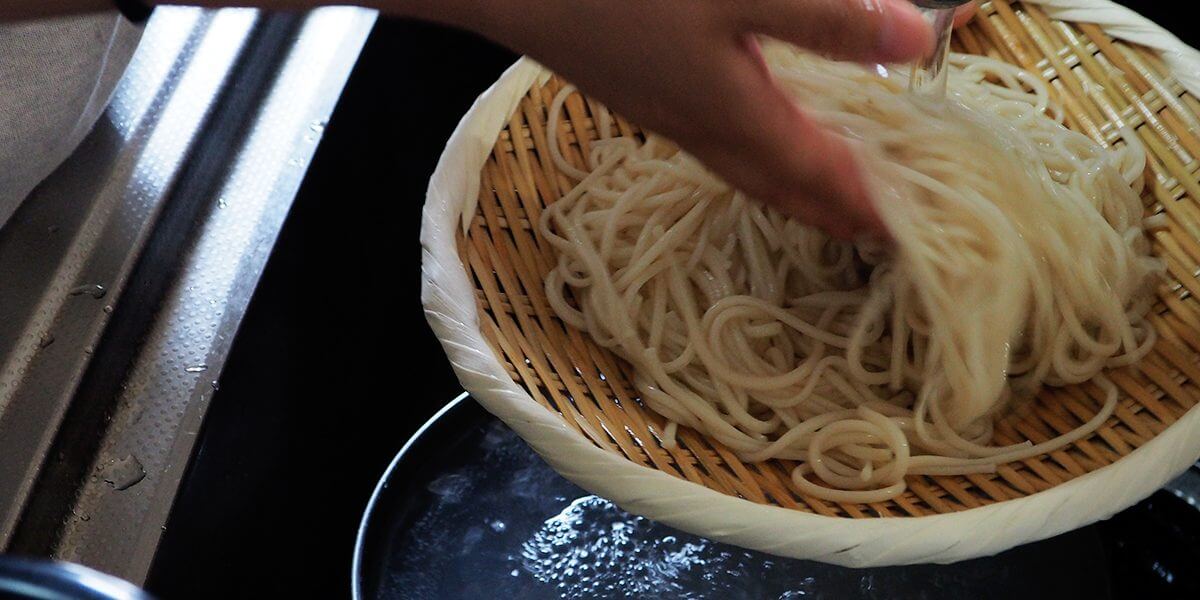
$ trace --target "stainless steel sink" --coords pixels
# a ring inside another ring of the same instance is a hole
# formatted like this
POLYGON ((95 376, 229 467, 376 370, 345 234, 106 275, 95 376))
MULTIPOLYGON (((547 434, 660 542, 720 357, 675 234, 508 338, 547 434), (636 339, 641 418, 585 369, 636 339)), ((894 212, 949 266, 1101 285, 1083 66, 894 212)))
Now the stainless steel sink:
POLYGON ((0 547, 10 552, 49 556, 84 564, 140 584, 145 576, 232 339, 330 115, 376 17, 373 11, 338 7, 305 14, 267 14, 252 10, 203 11, 189 8, 158 9, 107 114, 74 155, 29 198, 0 233, 0 457, 0 547))

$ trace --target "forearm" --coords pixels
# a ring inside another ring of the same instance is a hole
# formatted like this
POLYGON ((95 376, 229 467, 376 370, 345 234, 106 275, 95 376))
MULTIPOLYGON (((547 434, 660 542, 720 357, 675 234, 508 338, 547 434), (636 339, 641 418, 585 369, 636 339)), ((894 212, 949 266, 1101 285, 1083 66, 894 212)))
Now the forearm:
MULTIPOLYGON (((233 7, 253 7, 276 10, 305 10, 326 5, 355 4, 377 9, 392 15, 414 17, 463 26, 477 25, 475 16, 483 12, 491 12, 488 6, 498 3, 484 0, 143 0, 149 5, 188 5, 212 8, 233 7)), ((12 21, 45 18, 110 10, 114 8, 114 0, 1 0, 0 5, 0 21, 12 21)))
MULTIPOLYGON (((209 8, 252 7, 270 10, 305 10, 331 5, 358 5, 375 9, 392 16, 417 18, 471 30, 522 51, 534 50, 519 32, 527 27, 516 27, 515 17, 525 23, 545 21, 546 13, 560 8, 557 1, 543 2, 524 0, 141 0, 150 6, 185 5, 209 8)), ((0 22, 49 18, 111 10, 116 6, 114 0, 0 0, 0 22)))
MULTIPOLYGON (((736 188, 791 215, 841 237, 884 232, 859 169, 856 155, 845 139, 818 126, 773 79, 758 50, 757 35, 776 38, 828 56, 871 64, 909 61, 932 49, 933 33, 919 12, 904 0, 178 0, 144 0, 158 5, 188 4, 214 8, 250 6, 278 10, 304 10, 332 4, 359 4, 393 16, 413 17, 471 30, 537 59, 625 117, 675 141, 736 188)), ((0 20, 43 17, 113 8, 112 0, 0 0, 0 20)))

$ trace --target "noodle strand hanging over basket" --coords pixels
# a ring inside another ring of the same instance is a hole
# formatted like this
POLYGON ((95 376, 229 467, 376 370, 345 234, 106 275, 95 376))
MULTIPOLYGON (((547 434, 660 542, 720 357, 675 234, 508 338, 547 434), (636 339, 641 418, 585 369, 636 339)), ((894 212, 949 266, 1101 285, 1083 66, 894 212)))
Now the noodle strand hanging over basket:
MULTIPOLYGON (((877 184, 880 208, 899 245, 894 255, 869 244, 843 244, 745 199, 663 139, 603 138, 592 145, 587 173, 554 154, 558 167, 582 183, 540 215, 540 231, 557 252, 557 266, 546 277, 546 296, 557 315, 633 365, 635 387, 653 411, 720 441, 748 463, 778 458, 799 461, 792 480, 804 493, 835 502, 881 502, 904 492, 906 475, 959 475, 994 472, 997 465, 1054 451, 1095 431, 1115 410, 1118 389, 1102 375, 1103 409, 1087 423, 1041 444, 992 445, 992 421, 1011 398, 1029 398, 1043 386, 1088 382, 1105 368, 1131 364, 1148 354, 1156 336, 1143 318, 1150 305, 1149 282, 1164 266, 1149 254, 1139 197, 1146 157, 1138 141, 1108 151, 1061 124, 1046 87, 1030 74, 998 61, 964 55, 952 57, 950 100, 945 103, 905 93, 908 84, 863 68, 804 56, 780 44, 767 52, 778 78, 825 125, 861 141, 877 184)), ((551 104, 549 138, 559 140, 557 115, 572 89, 565 87, 551 104)))
POLYGON ((422 230, 425 311, 464 387, 571 481, 638 514, 702 536, 779 555, 853 566, 947 562, 988 555, 1104 519, 1148 496, 1200 457, 1200 252, 1200 54, 1152 23, 1106 0, 991 0, 956 38, 954 82, 961 108, 946 113, 918 103, 873 100, 902 90, 905 80, 810 62, 779 46, 766 49, 780 76, 830 126, 863 138, 864 165, 898 244, 891 248, 832 242, 735 194, 673 147, 579 93, 560 94, 567 83, 524 58, 474 105, 451 139, 430 184, 422 230), (926 130, 893 126, 912 117, 927 121, 926 130), (602 285, 618 300, 605 302, 587 290, 602 285), (967 152, 1005 157, 975 165, 967 152), (1026 176, 1040 164, 1045 177, 1026 176))

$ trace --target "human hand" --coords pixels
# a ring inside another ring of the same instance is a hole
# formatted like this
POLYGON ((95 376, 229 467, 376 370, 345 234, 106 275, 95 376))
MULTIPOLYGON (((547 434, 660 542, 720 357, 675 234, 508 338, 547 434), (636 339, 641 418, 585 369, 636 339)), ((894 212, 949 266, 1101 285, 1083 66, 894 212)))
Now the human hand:
POLYGON ((466 3, 438 2, 430 17, 473 29, 533 56, 621 114, 679 144, 738 189, 794 217, 844 239, 863 234, 887 236, 867 190, 856 155, 843 138, 818 126, 774 81, 758 52, 755 35, 764 34, 840 59, 879 63, 909 61, 932 49, 933 33, 917 9, 905 0, 488 0, 466 3))
MULTIPOLYGON (((860 234, 887 235, 866 188, 857 157, 844 139, 818 126, 775 84, 759 52, 754 36, 762 34, 841 59, 880 63, 909 61, 932 49, 933 33, 916 8, 906 0, 358 0, 364 4, 395 14, 419 17, 468 28, 535 57, 623 115, 675 141, 734 186, 792 216, 845 239, 860 234)), ((112 0, 64 0, 58 4, 30 0, 8 1, 0 11, 0 21, 100 9, 112 0)), ((328 0, 187 0, 210 7, 250 5, 276 9, 301 9, 326 4, 328 0)), ((150 0, 155 5, 183 0, 150 0)), ((961 12, 964 21, 974 8, 961 12)))

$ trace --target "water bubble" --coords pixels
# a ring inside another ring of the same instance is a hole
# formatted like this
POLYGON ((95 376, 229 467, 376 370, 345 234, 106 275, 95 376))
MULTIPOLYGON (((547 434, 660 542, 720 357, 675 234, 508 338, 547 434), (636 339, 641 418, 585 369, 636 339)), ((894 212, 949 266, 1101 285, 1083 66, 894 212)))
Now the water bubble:
POLYGON ((463 538, 459 550, 460 555, 469 555, 483 537, 483 529, 478 527, 471 527, 463 538))
POLYGON ((979 597, 978 591, 1004 586, 1007 592, 1028 588, 1040 579, 1012 576, 1030 570, 1008 571, 989 562, 978 566, 931 567, 925 566, 895 570, 864 571, 775 558, 709 541, 625 512, 606 500, 586 494, 555 474, 512 431, 497 425, 478 431, 466 450, 469 463, 447 469, 431 481, 425 480, 424 508, 414 525, 396 536, 385 596, 423 600, 469 597, 587 600, 650 598, 697 600, 736 598, 795 600, 815 598, 979 597), (495 525, 502 519, 503 532, 495 525))
POLYGON ((621 590, 615 597, 640 597, 703 598, 718 596, 699 595, 691 582, 704 581, 709 590, 729 590, 737 579, 744 579, 748 569, 748 558, 722 552, 703 540, 683 542, 663 526, 625 513, 610 502, 595 496, 584 496, 574 501, 564 510, 544 523, 541 529, 525 542, 522 553, 525 570, 543 583, 557 585, 563 598, 589 598, 604 590, 621 590))
POLYGON ((429 491, 442 497, 442 501, 449 503, 458 503, 471 486, 470 479, 462 475, 452 473, 440 477, 429 483, 427 487, 429 491))
POLYGON ((140 483, 146 476, 145 469, 136 456, 129 454, 122 458, 109 461, 102 476, 104 481, 117 490, 122 491, 140 483))
POLYGON ((95 299, 101 299, 106 295, 107 291, 103 285, 97 284, 84 284, 76 287, 68 292, 72 296, 88 295, 95 299))

